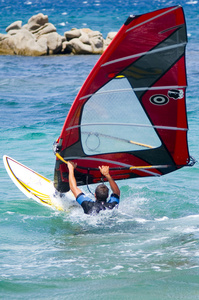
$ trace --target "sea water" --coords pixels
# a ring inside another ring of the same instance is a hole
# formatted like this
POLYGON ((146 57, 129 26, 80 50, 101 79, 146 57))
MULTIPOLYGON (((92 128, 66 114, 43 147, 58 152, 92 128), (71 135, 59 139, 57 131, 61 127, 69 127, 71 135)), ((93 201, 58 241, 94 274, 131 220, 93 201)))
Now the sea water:
MULTIPOLYGON (((1 161, 0 170, 0 299, 7 299, 133 299, 156 300, 163 299, 199 299, 199 165, 184 168, 160 178, 146 178, 122 181, 118 183, 121 190, 121 202, 118 210, 109 211, 94 217, 84 215, 80 206, 68 214, 51 210, 25 197, 10 180, 1 161)), ((52 180, 55 161, 52 145, 60 133, 66 116, 75 97, 84 81, 100 56, 62 56, 40 57, 0 56, 0 148, 1 158, 5 153, 52 180)), ((0 1, 0 32, 5 34, 5 28, 14 21, 22 20, 24 25, 32 15, 41 12, 48 15, 50 20, 57 28, 58 33, 62 34, 73 27, 86 27, 103 32, 104 38, 109 31, 117 31, 130 14, 141 14, 155 9, 182 3, 185 11, 189 41, 186 54, 188 79, 187 102, 189 129, 188 137, 190 153, 198 160, 199 156, 199 99, 198 95, 199 77, 199 34, 198 30, 199 10, 198 1, 146 1, 109 1, 105 0, 69 1, 6 1, 0 1)))

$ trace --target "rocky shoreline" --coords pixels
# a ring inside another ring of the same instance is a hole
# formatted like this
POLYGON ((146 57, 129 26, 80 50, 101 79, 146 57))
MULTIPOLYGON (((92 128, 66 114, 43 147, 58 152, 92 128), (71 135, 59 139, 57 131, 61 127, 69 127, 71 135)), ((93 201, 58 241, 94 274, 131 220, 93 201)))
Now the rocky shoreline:
POLYGON ((75 28, 65 32, 63 37, 58 34, 55 27, 52 23, 49 23, 48 16, 41 13, 33 16, 28 20, 28 23, 22 26, 22 21, 17 21, 9 25, 6 29, 7 34, 0 34, 0 55, 13 55, 34 56, 66 54, 72 54, 76 55, 81 54, 102 54, 115 36, 117 32, 110 32, 105 39, 99 31, 94 31, 88 28, 77 29, 75 28))

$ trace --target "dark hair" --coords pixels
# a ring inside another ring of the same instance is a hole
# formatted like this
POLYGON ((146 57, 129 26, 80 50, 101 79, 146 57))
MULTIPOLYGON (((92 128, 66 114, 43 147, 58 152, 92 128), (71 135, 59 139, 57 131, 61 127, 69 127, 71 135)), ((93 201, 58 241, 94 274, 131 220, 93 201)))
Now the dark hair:
POLYGON ((96 188, 95 192, 96 198, 98 202, 102 202, 100 201, 106 202, 106 201, 108 197, 109 191, 108 187, 104 184, 99 184, 96 188))

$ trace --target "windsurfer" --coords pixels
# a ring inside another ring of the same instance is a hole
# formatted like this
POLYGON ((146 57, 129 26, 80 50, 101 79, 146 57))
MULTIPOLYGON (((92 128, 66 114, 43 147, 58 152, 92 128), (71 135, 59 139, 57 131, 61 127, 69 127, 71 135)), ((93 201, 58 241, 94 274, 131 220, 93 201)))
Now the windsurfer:
POLYGON ((102 175, 105 176, 109 183, 112 191, 112 193, 109 200, 107 201, 109 191, 108 187, 104 184, 100 184, 96 187, 95 194, 95 201, 94 201, 83 193, 81 189, 78 188, 74 173, 74 169, 75 169, 77 165, 72 162, 68 162, 67 167, 68 165, 69 173, 69 183, 70 189, 74 195, 76 199, 76 200, 82 207, 84 211, 84 213, 89 214, 95 214, 100 212, 101 210, 112 209, 119 204, 120 191, 118 186, 114 180, 111 176, 109 172, 109 166, 103 166, 99 167, 99 169, 102 175))

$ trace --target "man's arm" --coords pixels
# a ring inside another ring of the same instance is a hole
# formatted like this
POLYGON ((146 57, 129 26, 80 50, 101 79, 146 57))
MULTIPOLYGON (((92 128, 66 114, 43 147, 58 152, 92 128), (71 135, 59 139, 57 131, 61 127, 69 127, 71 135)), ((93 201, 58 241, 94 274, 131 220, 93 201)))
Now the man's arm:
POLYGON ((105 176, 109 183, 111 188, 112 192, 117 195, 120 196, 120 190, 118 186, 114 180, 109 173, 109 166, 101 166, 103 167, 99 167, 100 171, 102 174, 103 175, 105 176))
POLYGON ((76 168, 77 164, 75 164, 72 162, 68 162, 67 167, 68 165, 69 175, 69 183, 70 189, 74 195, 75 197, 76 199, 77 197, 81 192, 82 194, 82 192, 77 186, 76 180, 74 174, 74 169, 76 168))

